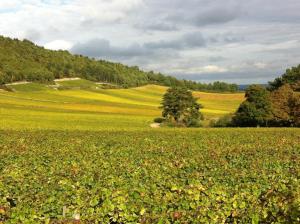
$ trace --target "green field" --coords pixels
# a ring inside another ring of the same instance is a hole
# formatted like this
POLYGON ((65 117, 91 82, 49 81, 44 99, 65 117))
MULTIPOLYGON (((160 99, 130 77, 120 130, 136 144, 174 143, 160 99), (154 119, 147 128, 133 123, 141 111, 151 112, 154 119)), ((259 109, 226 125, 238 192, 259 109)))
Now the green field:
MULTIPOLYGON (((0 91, 0 223, 74 223, 74 217, 80 218, 80 223, 275 223, 300 223, 300 129, 255 128, 251 129, 232 128, 224 129, 203 128, 197 129, 163 128, 153 129, 149 127, 155 117, 160 116, 159 106, 165 87, 151 85, 130 89, 113 89, 107 90, 90 87, 86 81, 83 87, 79 81, 75 84, 68 83, 68 89, 58 90, 39 84, 12 85, 15 92, 0 91)), ((204 106, 203 113, 208 121, 234 111, 243 100, 243 94, 223 94, 194 92, 204 106)))

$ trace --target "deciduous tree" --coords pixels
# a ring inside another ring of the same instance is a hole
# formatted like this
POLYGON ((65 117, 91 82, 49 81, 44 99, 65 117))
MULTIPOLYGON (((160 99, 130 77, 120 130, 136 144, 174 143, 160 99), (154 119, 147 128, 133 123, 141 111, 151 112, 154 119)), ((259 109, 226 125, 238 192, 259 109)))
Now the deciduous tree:
POLYGON ((259 85, 250 85, 246 91, 246 101, 242 103, 233 117, 233 121, 234 125, 239 126, 251 127, 260 126, 268 126, 268 122, 272 119, 272 107, 270 99, 270 93, 263 87, 259 85))
POLYGON ((196 126, 199 121, 202 117, 202 115, 199 110, 201 107, 201 105, 197 103, 197 99, 193 97, 192 92, 184 88, 174 87, 168 89, 166 93, 163 97, 162 108, 163 109, 162 116, 166 118, 169 121, 174 122, 177 124, 181 124, 185 126, 196 126))

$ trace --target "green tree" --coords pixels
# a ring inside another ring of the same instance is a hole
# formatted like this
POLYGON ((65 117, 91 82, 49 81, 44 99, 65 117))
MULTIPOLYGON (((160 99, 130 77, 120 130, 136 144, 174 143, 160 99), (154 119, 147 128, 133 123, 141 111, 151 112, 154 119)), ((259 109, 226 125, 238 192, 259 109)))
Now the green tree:
POLYGON ((273 91, 277 89, 285 84, 290 84, 293 90, 298 91, 300 91, 300 65, 296 66, 298 67, 293 67, 289 69, 287 69, 285 74, 284 74, 280 77, 276 78, 273 82, 269 82, 269 90, 273 91))
POLYGON ((174 87, 169 88, 163 97, 162 108, 163 109, 162 116, 168 120, 166 121, 173 122, 176 124, 183 125, 188 127, 195 126, 199 125, 199 120, 204 118, 200 112, 201 105, 197 103, 197 99, 193 97, 192 92, 184 88, 174 87))
POLYGON ((272 119, 272 107, 270 99, 270 93, 263 87, 259 85, 250 85, 246 91, 246 101, 243 102, 238 109, 233 118, 233 124, 237 126, 247 127, 264 126, 268 126, 268 122, 272 119))

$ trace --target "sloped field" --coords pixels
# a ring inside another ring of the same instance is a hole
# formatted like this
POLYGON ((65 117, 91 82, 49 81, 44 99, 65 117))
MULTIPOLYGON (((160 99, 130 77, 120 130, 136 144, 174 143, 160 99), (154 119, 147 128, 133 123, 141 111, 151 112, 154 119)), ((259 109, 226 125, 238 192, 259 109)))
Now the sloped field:
MULTIPOLYGON (((97 130, 105 128, 136 127, 148 127, 154 118, 161 115, 161 111, 159 108, 162 97, 166 89, 165 87, 152 85, 129 89, 100 89, 96 84, 89 81, 81 80, 56 82, 59 86, 59 90, 39 84, 31 83, 12 86, 15 92, 0 92, 0 114, 1 118, 0 123, 2 128, 19 129, 29 128, 48 129, 70 129, 97 130)), ((194 92, 195 96, 199 98, 199 102, 205 107, 202 110, 207 119, 219 117, 227 113, 234 112, 244 97, 242 93, 236 94, 228 94, 208 93, 194 92)))

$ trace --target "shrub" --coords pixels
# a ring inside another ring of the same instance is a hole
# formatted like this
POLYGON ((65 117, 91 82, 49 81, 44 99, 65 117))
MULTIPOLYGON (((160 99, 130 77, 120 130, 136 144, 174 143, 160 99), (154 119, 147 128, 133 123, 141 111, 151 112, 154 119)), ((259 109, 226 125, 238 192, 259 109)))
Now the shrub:
POLYGON ((226 115, 222 117, 217 120, 213 120, 210 122, 210 126, 213 127, 229 127, 233 126, 232 123, 232 117, 233 115, 231 114, 227 114, 229 115, 226 115))
POLYGON ((187 127, 202 127, 202 125, 199 119, 191 119, 187 121, 187 127))
POLYGON ((155 118, 154 121, 156 123, 162 123, 166 121, 166 119, 161 117, 157 117, 159 118, 155 118))

